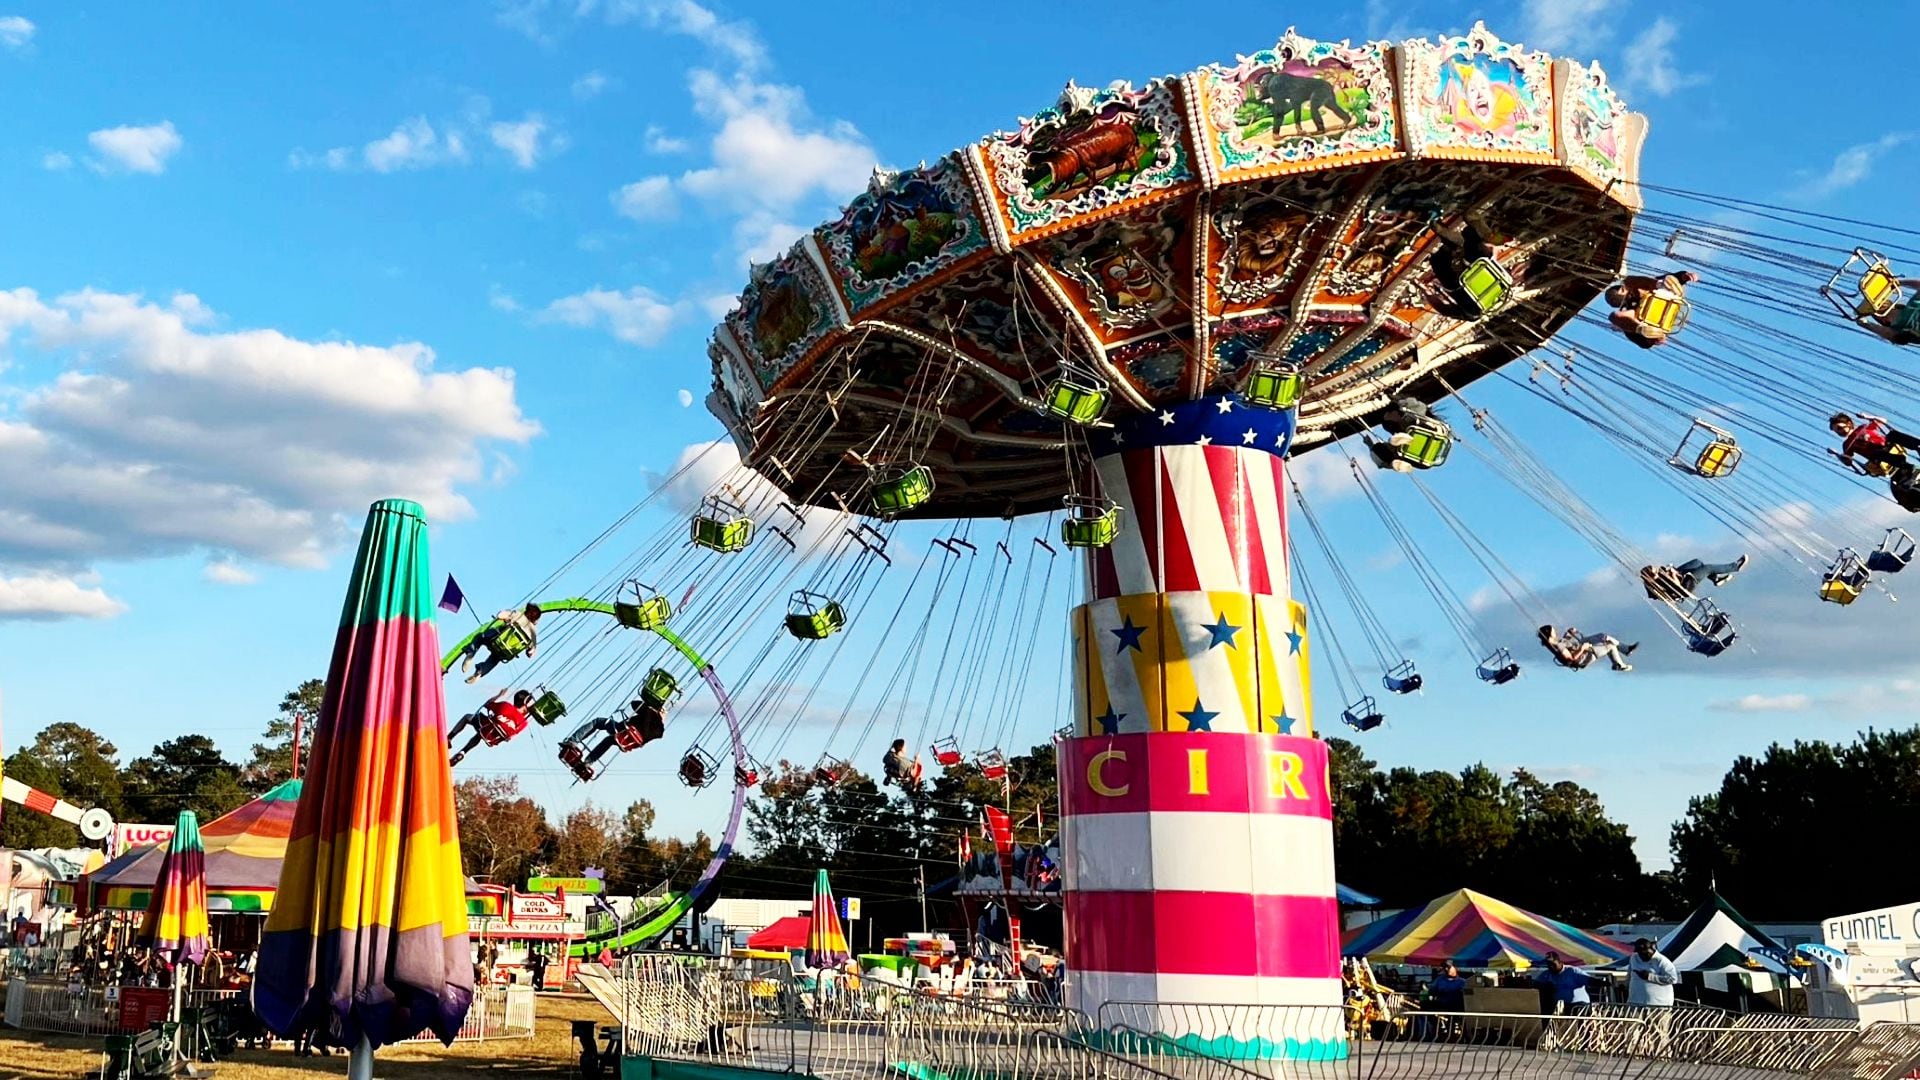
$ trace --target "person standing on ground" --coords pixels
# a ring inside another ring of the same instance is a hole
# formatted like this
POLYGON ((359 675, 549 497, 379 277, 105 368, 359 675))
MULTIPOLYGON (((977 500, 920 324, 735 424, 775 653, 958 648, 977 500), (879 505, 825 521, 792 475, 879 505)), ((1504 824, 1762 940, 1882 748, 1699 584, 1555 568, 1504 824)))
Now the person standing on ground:
POLYGON ((1668 1043, 1677 971, 1671 960, 1659 952, 1655 941, 1649 937, 1642 937, 1634 942, 1634 953, 1629 959, 1628 1002, 1633 1005, 1645 1007, 1648 1011, 1648 1034, 1653 1041, 1655 1053, 1664 1054, 1668 1043))
POLYGON ((537 992, 543 990, 545 974, 548 963, 548 959, 544 952, 534 950, 529 957, 528 966, 531 972, 533 989, 537 992))
POLYGON ((1656 1007, 1671 1008, 1674 1003, 1674 986, 1677 981, 1677 971, 1672 961, 1658 951, 1656 942, 1652 938, 1642 937, 1635 942, 1633 955, 1629 960, 1629 977, 1628 1000, 1630 1004, 1656 1007))
POLYGON ((1546 968, 1536 975, 1535 982, 1545 988, 1550 989, 1553 995, 1553 1012, 1568 1013, 1592 1004, 1587 988, 1594 981, 1592 976, 1577 968, 1566 965, 1557 952, 1548 952, 1545 956, 1546 968))

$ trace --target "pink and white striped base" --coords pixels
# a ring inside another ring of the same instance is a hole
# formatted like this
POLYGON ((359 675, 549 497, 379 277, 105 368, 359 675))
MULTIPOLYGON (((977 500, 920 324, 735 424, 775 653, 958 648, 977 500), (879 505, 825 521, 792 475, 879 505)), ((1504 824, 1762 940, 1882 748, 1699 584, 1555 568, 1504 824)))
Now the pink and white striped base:
POLYGON ((1064 743, 1061 763, 1067 952, 1072 968, 1070 1005, 1095 1016, 1103 1007, 1133 1026, 1244 1057, 1324 1057, 1343 1054, 1339 943, 1326 746, 1317 739, 1273 734, 1162 732, 1074 738, 1064 743))

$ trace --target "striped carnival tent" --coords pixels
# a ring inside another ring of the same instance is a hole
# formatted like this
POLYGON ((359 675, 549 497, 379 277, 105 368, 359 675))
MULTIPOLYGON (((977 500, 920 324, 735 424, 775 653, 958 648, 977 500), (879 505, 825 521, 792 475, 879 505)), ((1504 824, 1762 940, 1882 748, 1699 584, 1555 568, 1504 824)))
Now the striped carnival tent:
MULTIPOLYGON (((271 908, 302 782, 293 778, 199 829, 204 849, 208 912, 266 914, 271 908)), ((92 910, 145 911, 165 858, 166 844, 134 848, 84 877, 85 894, 68 882, 68 890, 56 893, 57 902, 76 907, 85 898, 92 910)), ((469 916, 508 918, 512 891, 507 887, 466 880, 466 906, 469 916)))
POLYGON ((1726 973, 1752 973, 1756 970, 1785 975, 1787 968, 1777 958, 1787 956, 1789 951, 1745 918, 1717 893, 1710 893, 1707 899, 1680 925, 1660 939, 1657 947, 1681 972, 1726 973))
MULTIPOLYGON (((262 913, 270 909, 302 784, 294 778, 200 828, 208 911, 262 913)), ((89 900, 92 909, 145 911, 165 860, 166 845, 132 849, 87 877, 89 900)))
POLYGON ((1344 936, 1342 952, 1347 957, 1363 957, 1372 963, 1438 966, 1451 959, 1465 969, 1523 970, 1541 962, 1547 952, 1556 952, 1568 963, 1580 966, 1605 964, 1625 957, 1631 951, 1624 945, 1594 933, 1527 911, 1472 890, 1460 889, 1413 910, 1354 929, 1344 936))

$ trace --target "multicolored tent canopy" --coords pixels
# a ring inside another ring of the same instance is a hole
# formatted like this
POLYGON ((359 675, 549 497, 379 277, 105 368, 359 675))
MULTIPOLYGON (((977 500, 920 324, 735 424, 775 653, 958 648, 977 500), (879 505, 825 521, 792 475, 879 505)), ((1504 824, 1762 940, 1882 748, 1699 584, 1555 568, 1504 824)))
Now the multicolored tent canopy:
MULTIPOLYGON (((263 912, 270 910, 302 782, 296 778, 280 784, 254 800, 205 825, 198 832, 204 848, 208 910, 216 912, 263 912)), ((87 877, 90 908, 145 911, 166 855, 164 844, 129 851, 87 877)))
POLYGON ((1582 966, 1608 963, 1626 956, 1630 950, 1624 945, 1588 931, 1532 913, 1475 891, 1462 889, 1436 899, 1425 906, 1351 930, 1343 940, 1343 956, 1364 957, 1373 963, 1439 966, 1450 959, 1464 968, 1521 970, 1542 962, 1546 953, 1555 951, 1568 963, 1582 966))
POLYGON ((170 965, 189 964, 197 966, 205 960, 210 947, 204 856, 196 815, 190 810, 180 811, 175 831, 167 846, 157 884, 135 940, 137 944, 150 948, 170 965))

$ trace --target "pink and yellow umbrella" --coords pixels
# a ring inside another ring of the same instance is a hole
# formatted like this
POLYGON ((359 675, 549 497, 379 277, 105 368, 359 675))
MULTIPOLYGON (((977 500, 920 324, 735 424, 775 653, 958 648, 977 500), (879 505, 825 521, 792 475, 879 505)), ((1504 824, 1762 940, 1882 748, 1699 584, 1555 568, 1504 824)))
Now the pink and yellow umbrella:
POLYGON ((272 910, 265 926, 255 982, 255 1009, 270 1028, 285 1035, 318 1026, 355 1050, 353 1073, 371 1072, 371 1049, 430 1030, 447 1044, 456 1036, 474 996, 463 878, 450 774, 424 511, 411 501, 387 500, 373 504, 364 528, 335 643, 308 774, 297 806, 272 910))
POLYGON ((818 969, 836 968, 850 960, 850 952, 826 872, 822 869, 817 872, 810 915, 805 960, 808 966, 818 969))
POLYGON ((198 966, 205 960, 210 947, 205 860, 196 814, 190 810, 180 811, 174 834, 166 849, 135 943, 151 949, 172 967, 187 964, 198 966))

